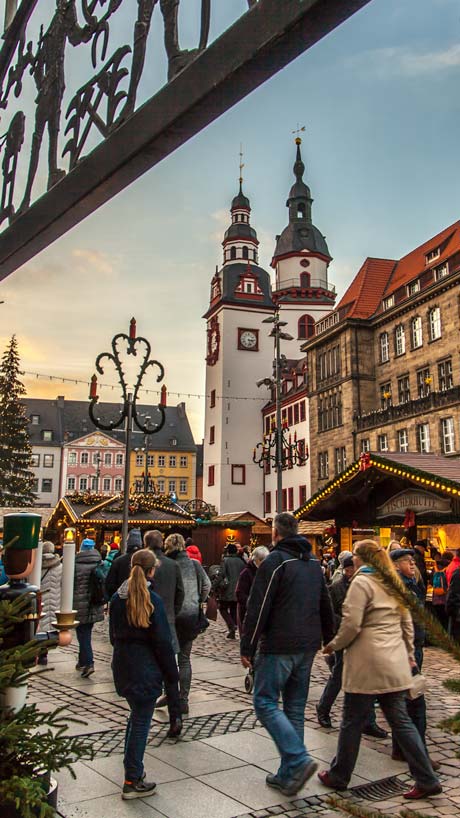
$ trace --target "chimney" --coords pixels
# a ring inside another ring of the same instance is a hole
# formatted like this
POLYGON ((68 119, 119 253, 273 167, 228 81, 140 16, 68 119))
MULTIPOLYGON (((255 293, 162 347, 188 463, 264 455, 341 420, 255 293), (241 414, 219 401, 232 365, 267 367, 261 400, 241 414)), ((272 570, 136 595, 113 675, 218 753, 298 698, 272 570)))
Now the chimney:
POLYGON ((165 407, 167 406, 167 389, 165 385, 164 384, 161 388, 160 406, 165 407))
POLYGON ((65 397, 61 395, 58 395, 57 400, 57 406, 59 409, 63 409, 65 405, 65 397))

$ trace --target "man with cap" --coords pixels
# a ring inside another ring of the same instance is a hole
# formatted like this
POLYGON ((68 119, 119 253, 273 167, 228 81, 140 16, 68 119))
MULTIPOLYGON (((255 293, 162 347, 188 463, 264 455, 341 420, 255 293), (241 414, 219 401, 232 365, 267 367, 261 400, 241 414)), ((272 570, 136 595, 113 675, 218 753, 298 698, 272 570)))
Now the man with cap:
POLYGON ((331 583, 334 583, 342 579, 343 575, 344 562, 347 558, 352 557, 352 552, 347 550, 343 550, 345 551, 340 552, 337 559, 338 559, 339 565, 334 572, 331 579, 331 583))
POLYGON ((129 576, 131 567, 131 560, 133 553, 143 547, 141 532, 139 528, 134 528, 129 531, 127 539, 126 554, 115 556, 111 564, 105 582, 106 597, 108 601, 129 576))
MULTIPOLYGON (((334 664, 329 678, 316 708, 318 721, 322 727, 331 728, 332 724, 330 717, 330 711, 342 687, 343 659, 343 650, 334 652, 334 664)), ((353 559, 351 552, 341 552, 338 558, 340 563, 342 576, 332 582, 329 587, 329 591, 334 612, 336 629, 338 630, 342 617, 342 607, 355 570, 353 559)), ((362 733, 375 738, 386 738, 388 733, 377 725, 374 707, 368 723, 362 733)))
MULTIPOLYGON (((420 606, 424 607, 426 594, 425 586, 416 579, 416 551, 406 548, 401 548, 391 551, 390 556, 406 589, 415 596, 420 606)), ((423 695, 415 699, 406 699, 408 714, 417 728, 425 747, 426 719, 426 705, 425 698, 423 695)), ((425 640, 425 628, 412 616, 414 629, 414 654, 417 667, 414 672, 421 671, 423 660, 423 648, 425 640)), ((393 736, 392 759, 397 760, 405 760, 401 750, 393 736)), ((433 769, 439 769, 438 763, 430 759, 433 769)))
POLYGON ((415 544, 413 552, 413 556, 415 564, 419 571, 425 588, 427 587, 427 569, 425 559, 425 554, 428 547, 428 543, 426 539, 421 540, 417 540, 415 544))

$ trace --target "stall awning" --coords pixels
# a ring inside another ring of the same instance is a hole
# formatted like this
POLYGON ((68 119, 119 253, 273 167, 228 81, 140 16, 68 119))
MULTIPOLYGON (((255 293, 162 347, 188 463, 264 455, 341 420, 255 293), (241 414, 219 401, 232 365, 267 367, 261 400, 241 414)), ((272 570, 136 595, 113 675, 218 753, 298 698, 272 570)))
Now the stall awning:
MULTIPOLYGON (((62 524, 80 526, 92 526, 96 528, 112 528, 122 525, 123 495, 102 496, 74 494, 65 496, 61 499, 55 508, 48 524, 56 527, 62 524)), ((130 527, 156 526, 160 528, 172 526, 182 526, 190 528, 195 526, 195 519, 177 504, 173 502, 165 495, 135 495, 130 499, 128 523, 130 527)))

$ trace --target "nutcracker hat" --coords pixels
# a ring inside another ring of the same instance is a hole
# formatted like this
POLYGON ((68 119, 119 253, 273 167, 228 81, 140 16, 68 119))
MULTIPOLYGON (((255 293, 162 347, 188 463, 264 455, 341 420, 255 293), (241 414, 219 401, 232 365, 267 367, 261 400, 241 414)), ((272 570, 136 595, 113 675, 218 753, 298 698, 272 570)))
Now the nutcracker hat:
POLYGON ((38 546, 41 523, 41 516, 37 514, 25 512, 5 514, 3 521, 3 546, 5 549, 20 550, 27 550, 36 549, 38 546))

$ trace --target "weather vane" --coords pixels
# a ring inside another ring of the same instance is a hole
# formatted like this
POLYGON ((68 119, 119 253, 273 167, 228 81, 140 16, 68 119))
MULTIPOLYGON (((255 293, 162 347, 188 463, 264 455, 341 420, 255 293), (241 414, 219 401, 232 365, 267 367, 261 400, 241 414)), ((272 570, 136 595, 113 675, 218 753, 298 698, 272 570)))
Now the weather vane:
POLYGON ((300 132, 305 132, 306 128, 306 126, 300 126, 298 122, 297 124, 297 128, 291 132, 293 133, 291 134, 295 134, 297 135, 295 140, 296 144, 300 144, 301 142, 300 132))
POLYGON ((243 177, 242 172, 245 165, 244 166, 243 159, 243 147, 241 142, 240 144, 240 148, 239 155, 240 159, 239 168, 240 174, 239 179, 240 185, 242 185, 243 179, 243 177))

